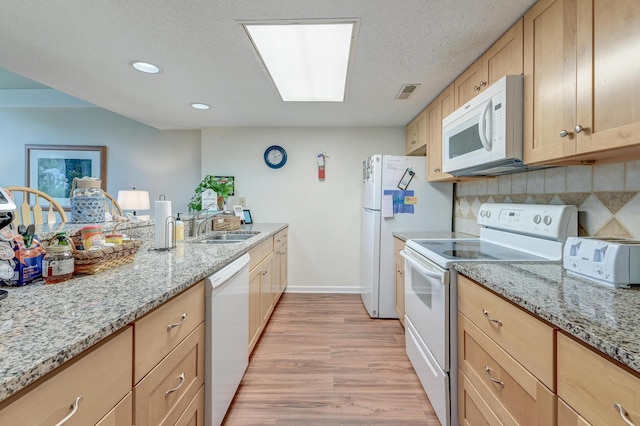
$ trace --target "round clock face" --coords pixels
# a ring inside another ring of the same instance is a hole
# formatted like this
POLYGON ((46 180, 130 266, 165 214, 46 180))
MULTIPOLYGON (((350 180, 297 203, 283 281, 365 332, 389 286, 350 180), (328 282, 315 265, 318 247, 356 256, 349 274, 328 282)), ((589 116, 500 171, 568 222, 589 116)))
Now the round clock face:
POLYGON ((267 165, 272 168, 275 169, 281 168, 286 163, 287 159, 287 155, 286 151, 281 146, 273 145, 266 149, 264 155, 264 159, 267 165))

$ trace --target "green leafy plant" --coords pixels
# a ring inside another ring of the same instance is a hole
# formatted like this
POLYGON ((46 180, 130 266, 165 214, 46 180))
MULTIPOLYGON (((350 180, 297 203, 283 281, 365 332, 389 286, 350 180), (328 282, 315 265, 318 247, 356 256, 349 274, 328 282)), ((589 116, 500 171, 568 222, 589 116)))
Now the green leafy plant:
POLYGON ((230 195, 234 193, 234 179, 231 177, 219 177, 207 175, 195 189, 195 193, 188 204, 190 211, 200 211, 202 208, 202 194, 205 190, 210 189, 214 191, 220 197, 222 197, 226 200, 230 195))

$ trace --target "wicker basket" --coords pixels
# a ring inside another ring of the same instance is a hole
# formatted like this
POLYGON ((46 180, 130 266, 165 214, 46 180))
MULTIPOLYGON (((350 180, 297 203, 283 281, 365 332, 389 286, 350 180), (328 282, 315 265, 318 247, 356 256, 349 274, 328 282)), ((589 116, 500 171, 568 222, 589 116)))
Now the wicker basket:
POLYGON ((118 244, 114 246, 94 248, 90 250, 77 250, 75 243, 72 238, 73 245, 74 261, 74 270, 75 274, 95 274, 111 268, 133 262, 135 255, 143 243, 141 240, 125 240, 122 244, 118 244))
POLYGON ((213 218, 213 230, 222 231, 226 231, 235 230, 240 228, 241 220, 240 218, 234 215, 218 215, 213 218))

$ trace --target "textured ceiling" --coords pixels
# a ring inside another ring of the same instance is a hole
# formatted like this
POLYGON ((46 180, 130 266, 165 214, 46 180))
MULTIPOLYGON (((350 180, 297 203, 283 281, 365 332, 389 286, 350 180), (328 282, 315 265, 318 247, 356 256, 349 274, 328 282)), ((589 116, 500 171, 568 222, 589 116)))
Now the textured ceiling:
POLYGON ((164 0, 2 0, 0 19, 0 67, 98 106, 160 129, 273 126, 403 126, 409 121, 461 72, 479 56, 533 4, 533 0, 194 0, 185 1, 164 0), (345 103, 283 103, 264 72, 239 21, 281 19, 315 19, 320 18, 360 18, 360 25, 345 103), (146 75, 133 70, 128 63, 133 60, 143 60, 162 66, 163 72, 158 75, 146 75), (419 82, 420 86, 409 100, 394 100, 402 84, 419 82), (205 102, 213 107, 201 112, 190 108, 191 102, 205 102))

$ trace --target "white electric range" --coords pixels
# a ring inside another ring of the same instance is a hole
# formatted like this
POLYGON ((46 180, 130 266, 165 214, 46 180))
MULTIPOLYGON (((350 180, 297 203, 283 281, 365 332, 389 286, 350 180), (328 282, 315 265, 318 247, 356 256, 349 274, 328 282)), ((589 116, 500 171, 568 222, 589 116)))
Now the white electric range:
POLYGON ((563 243, 568 237, 577 235, 577 210, 575 206, 566 205, 510 204, 486 203, 480 207, 477 223, 481 226, 480 236, 476 238, 410 239, 401 253, 405 260, 405 333, 407 354, 442 425, 458 425, 457 400, 457 304, 456 273, 452 268, 453 264, 463 262, 549 262, 562 260, 563 243))

